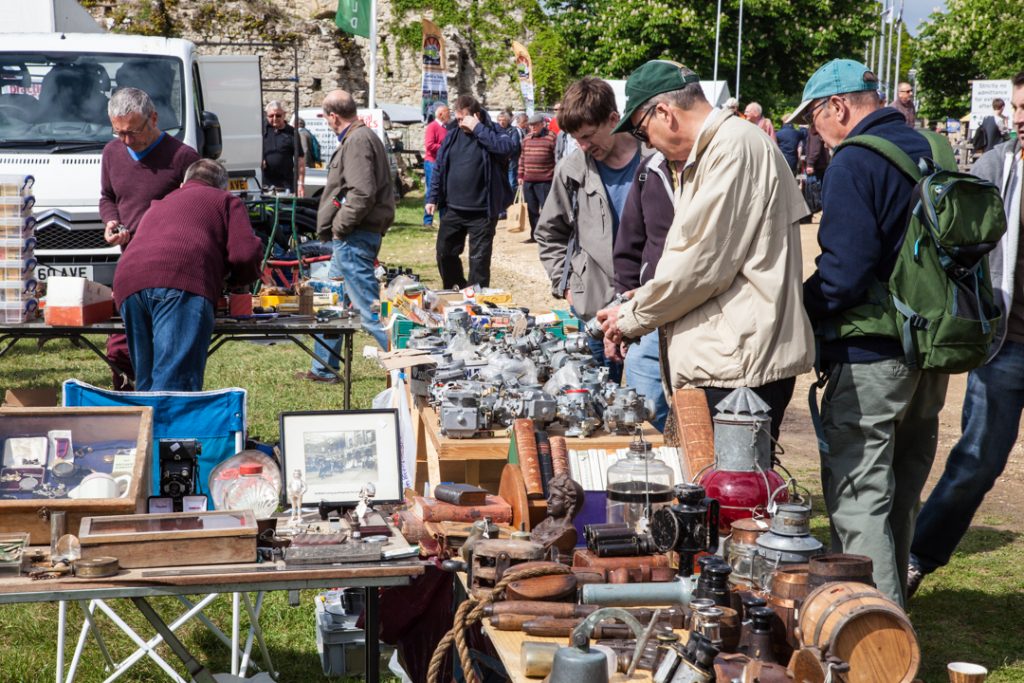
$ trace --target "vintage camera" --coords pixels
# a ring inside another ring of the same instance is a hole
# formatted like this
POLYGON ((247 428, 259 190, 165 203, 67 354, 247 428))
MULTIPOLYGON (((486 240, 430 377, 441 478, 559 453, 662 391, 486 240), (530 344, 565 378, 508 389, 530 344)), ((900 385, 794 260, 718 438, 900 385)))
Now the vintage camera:
POLYGON ((160 496, 173 498, 175 511, 180 511, 183 497, 195 494, 198 471, 198 457, 201 452, 201 442, 190 439, 159 439, 158 450, 160 473, 160 496))

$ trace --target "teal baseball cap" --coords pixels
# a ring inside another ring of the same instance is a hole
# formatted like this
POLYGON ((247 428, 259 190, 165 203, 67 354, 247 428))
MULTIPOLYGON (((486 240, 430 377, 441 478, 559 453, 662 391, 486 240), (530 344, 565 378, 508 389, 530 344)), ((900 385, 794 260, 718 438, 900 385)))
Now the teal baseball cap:
POLYGON ((663 93, 682 89, 691 83, 699 82, 699 76, 680 63, 667 60, 651 60, 636 69, 628 78, 625 85, 626 102, 621 120, 612 133, 632 132, 634 128, 631 117, 636 110, 653 97, 663 93))
POLYGON ((801 123, 808 123, 811 102, 835 95, 856 92, 879 90, 879 83, 876 75, 863 63, 848 59, 835 59, 820 67, 807 82, 804 89, 801 103, 786 120, 801 123))

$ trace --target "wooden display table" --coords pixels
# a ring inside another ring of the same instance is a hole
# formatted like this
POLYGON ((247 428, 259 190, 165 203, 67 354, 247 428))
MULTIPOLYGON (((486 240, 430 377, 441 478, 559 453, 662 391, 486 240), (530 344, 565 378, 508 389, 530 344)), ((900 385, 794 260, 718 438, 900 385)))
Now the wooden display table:
MULTIPOLYGON (((416 490, 422 492, 423 481, 429 481, 432 485, 445 480, 459 480, 459 474, 462 482, 483 486, 493 493, 497 492, 502 467, 507 462, 510 437, 505 429, 488 438, 451 439, 441 434, 438 413, 421 398, 416 398, 412 404, 414 435, 417 451, 416 490), (461 471, 446 468, 446 478, 442 478, 442 463, 462 463, 461 471)), ((634 437, 630 435, 614 435, 598 429, 592 436, 585 438, 567 437, 569 450, 590 449, 616 450, 628 447, 634 437)), ((644 430, 645 437, 656 446, 664 445, 662 437, 652 425, 646 424, 644 430)), ((564 429, 559 425, 550 425, 546 431, 551 436, 564 436, 564 429)))

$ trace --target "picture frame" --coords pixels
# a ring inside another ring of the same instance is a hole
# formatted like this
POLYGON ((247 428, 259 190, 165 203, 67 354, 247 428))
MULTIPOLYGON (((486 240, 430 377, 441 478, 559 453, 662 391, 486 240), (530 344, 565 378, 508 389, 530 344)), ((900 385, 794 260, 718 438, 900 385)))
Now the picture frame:
POLYGON ((296 470, 300 470, 307 487, 302 499, 303 506, 327 503, 354 506, 358 504, 360 491, 370 481, 375 487, 374 503, 399 503, 403 500, 399 442, 398 411, 393 409, 370 409, 365 410, 313 411, 286 412, 280 414, 282 486, 281 506, 290 506, 288 491, 296 470))

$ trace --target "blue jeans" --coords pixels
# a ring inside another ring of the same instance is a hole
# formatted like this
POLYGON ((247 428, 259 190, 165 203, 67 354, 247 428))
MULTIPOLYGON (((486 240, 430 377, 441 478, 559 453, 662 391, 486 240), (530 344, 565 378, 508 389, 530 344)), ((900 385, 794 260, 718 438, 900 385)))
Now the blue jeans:
POLYGON ((942 475, 918 515, 911 550, 912 561, 926 574, 946 565, 968 528, 977 509, 1004 469, 1016 439, 1024 405, 1024 344, 1007 341, 990 363, 969 373, 962 413, 962 437, 950 452, 942 475))
MULTIPOLYGON (((374 262, 381 245, 382 235, 373 232, 357 230, 342 238, 331 242, 333 253, 329 270, 329 277, 344 277, 345 296, 356 308, 361 318, 363 328, 372 336, 383 349, 387 349, 387 337, 381 325, 378 314, 372 310, 372 304, 379 299, 379 284, 374 274, 374 262)), ((338 360, 329 355, 325 348, 331 348, 336 355, 340 352, 341 340, 337 337, 317 337, 316 352, 318 359, 313 361, 311 371, 322 377, 334 377, 325 368, 325 363, 336 370, 340 367, 338 360)))
MULTIPOLYGON (((432 180, 434 168, 436 162, 424 161, 425 185, 425 190, 424 194, 425 202, 429 197, 430 188, 432 180)), ((423 225, 432 225, 433 221, 433 216, 424 212, 423 221, 423 225)))
POLYGON ((214 305, 203 296, 172 288, 149 288, 133 294, 123 301, 120 310, 125 326, 131 359, 136 372, 136 391, 202 391, 208 348, 214 325, 214 305))
POLYGON ((668 412, 668 406, 662 382, 659 355, 659 334, 657 330, 640 338, 639 342, 629 347, 625 364, 625 385, 633 388, 654 403, 655 415, 651 422, 659 432, 663 431, 668 412))

